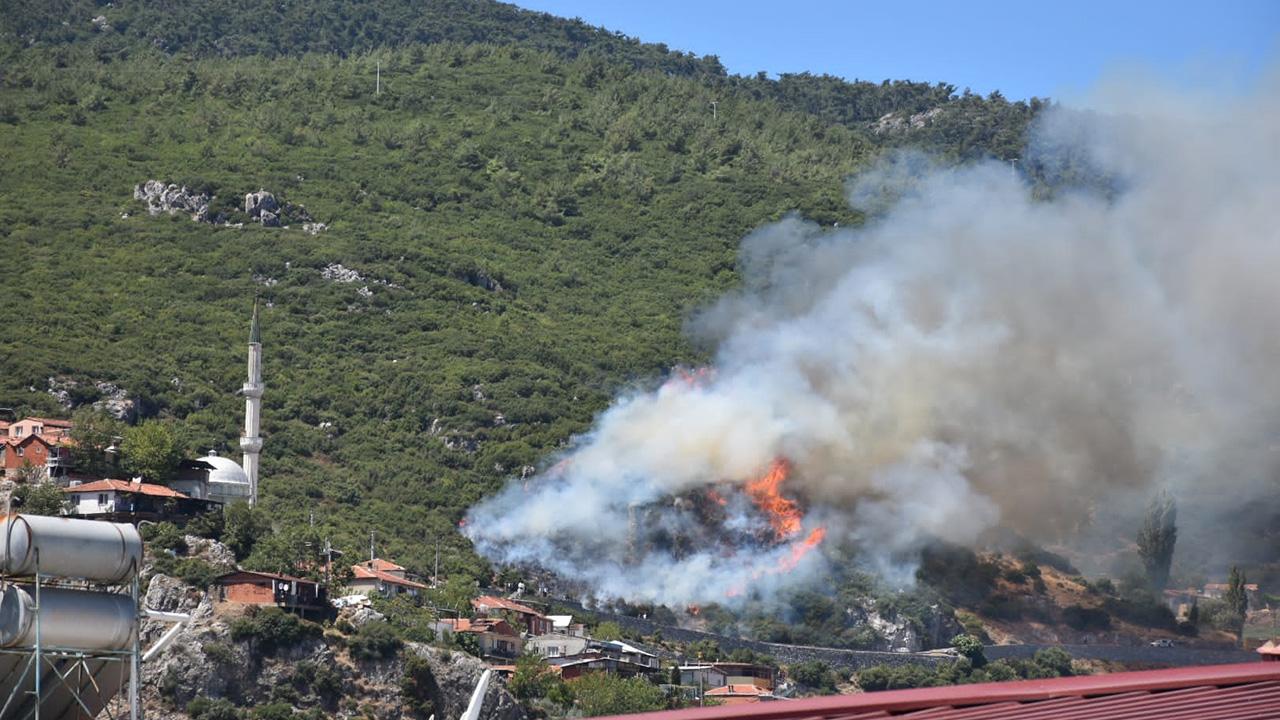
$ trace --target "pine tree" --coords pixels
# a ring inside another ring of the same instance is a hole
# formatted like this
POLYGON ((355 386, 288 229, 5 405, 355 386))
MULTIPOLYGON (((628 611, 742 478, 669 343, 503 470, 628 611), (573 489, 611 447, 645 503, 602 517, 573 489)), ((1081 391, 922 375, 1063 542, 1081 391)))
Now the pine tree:
POLYGON ((1171 495, 1162 490, 1148 507, 1143 525, 1137 535, 1138 551, 1145 568, 1149 584, 1153 592, 1158 593, 1162 592, 1167 584, 1177 536, 1176 521, 1176 505, 1171 495))
POLYGON ((1231 566, 1227 589, 1223 598, 1227 605, 1234 615, 1237 631, 1237 640, 1242 641, 1248 605, 1248 597, 1246 587, 1247 579, 1244 573, 1236 566, 1231 566))

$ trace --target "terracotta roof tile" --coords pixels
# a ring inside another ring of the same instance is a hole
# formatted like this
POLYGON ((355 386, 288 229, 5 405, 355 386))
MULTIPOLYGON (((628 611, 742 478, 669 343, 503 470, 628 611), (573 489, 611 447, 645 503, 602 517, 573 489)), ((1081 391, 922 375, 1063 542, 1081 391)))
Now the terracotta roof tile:
POLYGON ((492 596, 480 596, 472 600, 472 605, 478 609, 499 609, 506 610, 520 614, 527 614, 539 617, 543 617, 540 612, 522 604, 503 598, 492 596))
POLYGON ((171 497, 181 499, 191 499, 187 495, 166 486, 147 483, 133 483, 129 481, 114 479, 103 479, 71 487, 63 488, 63 493, 87 493, 111 491, 161 497, 171 497))
POLYGON ((352 571, 355 578, 362 579, 377 579, 387 583, 420 589, 429 589, 425 584, 416 582, 382 571, 369 569, 363 564, 352 565, 352 571))
POLYGON ((379 558, 358 563, 358 565, 367 569, 384 572, 404 571, 405 568, 393 562, 379 558))

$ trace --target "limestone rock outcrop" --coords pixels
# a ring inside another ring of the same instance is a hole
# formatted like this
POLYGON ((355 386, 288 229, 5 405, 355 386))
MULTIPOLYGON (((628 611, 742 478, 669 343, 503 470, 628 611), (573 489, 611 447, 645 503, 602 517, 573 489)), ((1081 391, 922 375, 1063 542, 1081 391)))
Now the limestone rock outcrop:
POLYGON ((167 184, 154 179, 135 186, 133 198, 147 203, 148 214, 155 216, 162 213, 175 214, 181 212, 189 215, 194 222, 212 222, 209 216, 209 208, 212 197, 204 193, 196 193, 183 186, 172 183, 167 184))

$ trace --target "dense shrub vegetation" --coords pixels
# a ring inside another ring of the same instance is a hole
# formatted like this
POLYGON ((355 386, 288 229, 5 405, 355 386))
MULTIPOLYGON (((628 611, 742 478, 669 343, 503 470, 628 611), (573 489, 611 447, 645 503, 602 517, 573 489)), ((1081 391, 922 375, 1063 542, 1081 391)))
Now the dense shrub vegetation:
MULTIPOLYGON (((861 222, 844 200, 844 182, 890 148, 920 143, 951 159, 1016 156, 1039 104, 971 96, 943 84, 854 82, 809 75, 730 77, 715 58, 698 58, 567 21, 483 0, 278 3, 246 13, 229 0, 194 3, 10 2, 0 21, 0 236, 8 248, 3 275, 6 306, 31 309, 24 332, 0 335, 0 404, 23 414, 69 414, 47 389, 66 380, 77 408, 102 399, 101 382, 123 387, 135 404, 123 434, 128 469, 165 481, 178 451, 236 453, 248 312, 255 294, 262 298, 265 359, 263 503, 194 522, 191 532, 223 540, 249 568, 300 573, 326 540, 349 557, 362 555, 373 530, 379 552, 421 572, 432 566, 437 541, 445 584, 430 600, 462 609, 476 581, 492 575, 455 529, 466 508, 510 478, 551 459, 621 390, 657 381, 675 365, 703 362, 707 352, 681 335, 689 314, 736 284, 736 243, 751 229, 795 210, 821 224, 861 222), (194 223, 182 215, 149 217, 132 187, 152 177, 211 194, 213 212, 242 227, 194 223), (258 227, 242 212, 242 194, 261 188, 307 209, 328 231, 258 227), (880 120, 937 110, 921 128, 883 129, 880 120), (334 280, 337 264, 356 274, 334 280)), ((870 647, 881 638, 839 613, 830 599, 800 596, 795 627, 779 625, 764 609, 748 609, 746 622, 768 639, 870 647)), ((967 598, 992 581, 981 564, 953 568, 945 558, 921 568, 927 580, 967 598)), ((169 557, 162 568, 198 585, 208 581, 207 565, 169 557)), ((921 617, 937 598, 926 590, 894 600, 907 617, 921 617)), ((100 451, 113 441, 115 426, 80 412, 100 451)), ((866 590, 865 580, 837 577, 841 601, 866 590)), ((273 644, 274 631, 250 618, 242 631, 273 644)), ((397 633, 422 624, 404 611, 388 619, 397 633)), ((57 498, 31 497, 28 503, 56 512, 57 498)), ((722 628, 740 620, 721 612, 722 628)))

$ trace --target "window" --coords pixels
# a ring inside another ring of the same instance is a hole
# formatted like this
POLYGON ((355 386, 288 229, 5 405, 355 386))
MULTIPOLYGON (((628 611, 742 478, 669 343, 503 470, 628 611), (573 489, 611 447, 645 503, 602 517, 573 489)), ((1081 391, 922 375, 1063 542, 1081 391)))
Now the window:
POLYGON ((33 429, 33 434, 38 435, 42 435, 43 426, 34 426, 33 429))
POLYGON ((548 652, 548 656, 553 657, 558 657, 562 655, 561 647, 552 645, 547 648, 548 652))
POLYGON ((19 457, 23 457, 25 452, 25 448, 21 446, 17 446, 17 454, 19 457))
POLYGON ((14 437, 22 437, 24 430, 23 426, 16 426, 14 429, 14 437))
POLYGON ((104 493, 100 493, 98 496, 98 506, 106 506, 108 503, 108 494, 104 493))
POLYGON ((79 505, 81 501, 81 496, 79 495, 73 495, 71 499, 73 505, 79 505))

